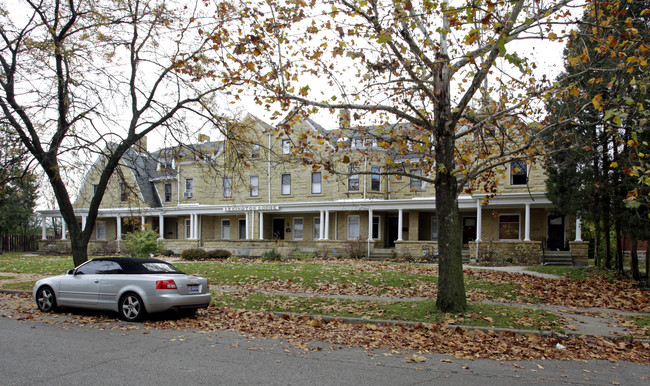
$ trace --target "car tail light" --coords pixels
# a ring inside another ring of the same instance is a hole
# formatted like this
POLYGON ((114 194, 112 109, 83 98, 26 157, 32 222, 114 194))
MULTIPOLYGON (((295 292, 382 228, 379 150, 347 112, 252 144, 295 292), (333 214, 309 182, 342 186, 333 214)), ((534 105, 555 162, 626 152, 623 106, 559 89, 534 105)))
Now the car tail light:
POLYGON ((156 289, 177 289, 176 282, 175 284, 174 280, 159 280, 157 281, 156 282, 156 289))

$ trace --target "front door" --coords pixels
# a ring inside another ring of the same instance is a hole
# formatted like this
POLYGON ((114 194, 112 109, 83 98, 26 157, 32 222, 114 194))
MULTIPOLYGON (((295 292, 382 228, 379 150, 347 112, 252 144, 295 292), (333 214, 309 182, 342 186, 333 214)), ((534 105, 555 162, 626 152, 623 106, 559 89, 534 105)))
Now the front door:
POLYGON ((273 221, 272 233, 274 241, 275 240, 284 240, 284 219, 282 218, 274 218, 273 221))
POLYGON ((389 217, 388 220, 387 244, 387 248, 395 247, 395 241, 397 240, 399 231, 399 221, 398 217, 389 217))
POLYGON ((564 216, 548 216, 548 242, 547 249, 553 251, 559 251, 565 249, 565 225, 564 216))
POLYGON ((464 247, 467 246, 470 241, 474 241, 476 238, 477 227, 476 225, 477 217, 463 217, 462 221, 463 225, 462 234, 462 242, 464 247))

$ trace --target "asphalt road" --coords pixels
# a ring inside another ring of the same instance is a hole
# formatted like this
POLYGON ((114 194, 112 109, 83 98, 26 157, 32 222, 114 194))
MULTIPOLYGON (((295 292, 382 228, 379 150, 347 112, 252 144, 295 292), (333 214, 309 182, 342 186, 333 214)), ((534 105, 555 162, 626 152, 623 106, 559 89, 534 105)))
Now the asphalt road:
POLYGON ((592 361, 582 362, 543 361, 523 362, 505 362, 485 360, 460 360, 451 357, 408 352, 366 351, 355 348, 342 348, 323 345, 321 351, 305 351, 280 340, 255 338, 232 331, 202 333, 191 330, 102 330, 88 326, 53 324, 0 317, 0 385, 167 385, 190 384, 231 385, 498 385, 543 384, 644 385, 650 383, 650 366, 623 362, 592 361), (415 356, 418 361, 407 362, 415 356))

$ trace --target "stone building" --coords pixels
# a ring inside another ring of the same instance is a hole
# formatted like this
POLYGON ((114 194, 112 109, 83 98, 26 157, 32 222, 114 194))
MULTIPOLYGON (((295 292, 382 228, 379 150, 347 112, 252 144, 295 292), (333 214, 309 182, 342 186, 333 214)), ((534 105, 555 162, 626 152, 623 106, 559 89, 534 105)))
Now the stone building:
MULTIPOLYGON (((192 146, 168 148, 148 153, 145 140, 128 151, 110 182, 100 207, 98 219, 89 247, 89 254, 121 252, 123 234, 143 227, 159 232, 163 248, 179 253, 188 248, 225 249, 239 256, 258 256, 274 247, 285 256, 296 250, 328 256, 342 255, 351 242, 362 243, 370 256, 418 257, 437 253, 438 232, 434 187, 423 180, 391 174, 389 169, 398 167, 412 175, 426 175, 426 171, 408 166, 417 164, 407 154, 396 156, 377 143, 377 136, 368 134, 381 128, 366 128, 344 137, 328 132, 311 119, 298 117, 282 122, 291 130, 279 131, 250 114, 233 128, 230 140, 211 141, 204 135, 192 146), (346 174, 332 174, 322 167, 314 167, 309 160, 349 164, 346 174), (304 151, 306 141, 310 141, 308 152, 304 151)), ((545 179, 541 163, 513 160, 507 164, 494 193, 463 193, 458 198, 464 255, 468 259, 513 258, 544 262, 555 251, 570 251, 569 261, 586 263, 587 244, 581 241, 580 222, 573 216, 551 216, 552 203, 545 196, 545 179)), ((75 206, 80 223, 85 226, 85 215, 104 161, 100 156, 84 178, 75 206)), ((64 249, 67 245, 64 231, 62 240, 41 240, 41 250, 64 249)), ((40 211, 43 218, 61 216, 57 211, 40 211)), ((349 127, 349 119, 344 114, 340 125, 349 127)))

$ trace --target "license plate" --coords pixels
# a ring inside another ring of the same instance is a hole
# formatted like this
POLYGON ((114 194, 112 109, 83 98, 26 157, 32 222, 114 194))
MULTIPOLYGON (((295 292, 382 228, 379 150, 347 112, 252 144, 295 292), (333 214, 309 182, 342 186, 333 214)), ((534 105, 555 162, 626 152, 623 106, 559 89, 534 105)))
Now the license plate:
POLYGON ((188 285, 188 292, 192 293, 196 293, 199 292, 199 286, 197 285, 188 285))

